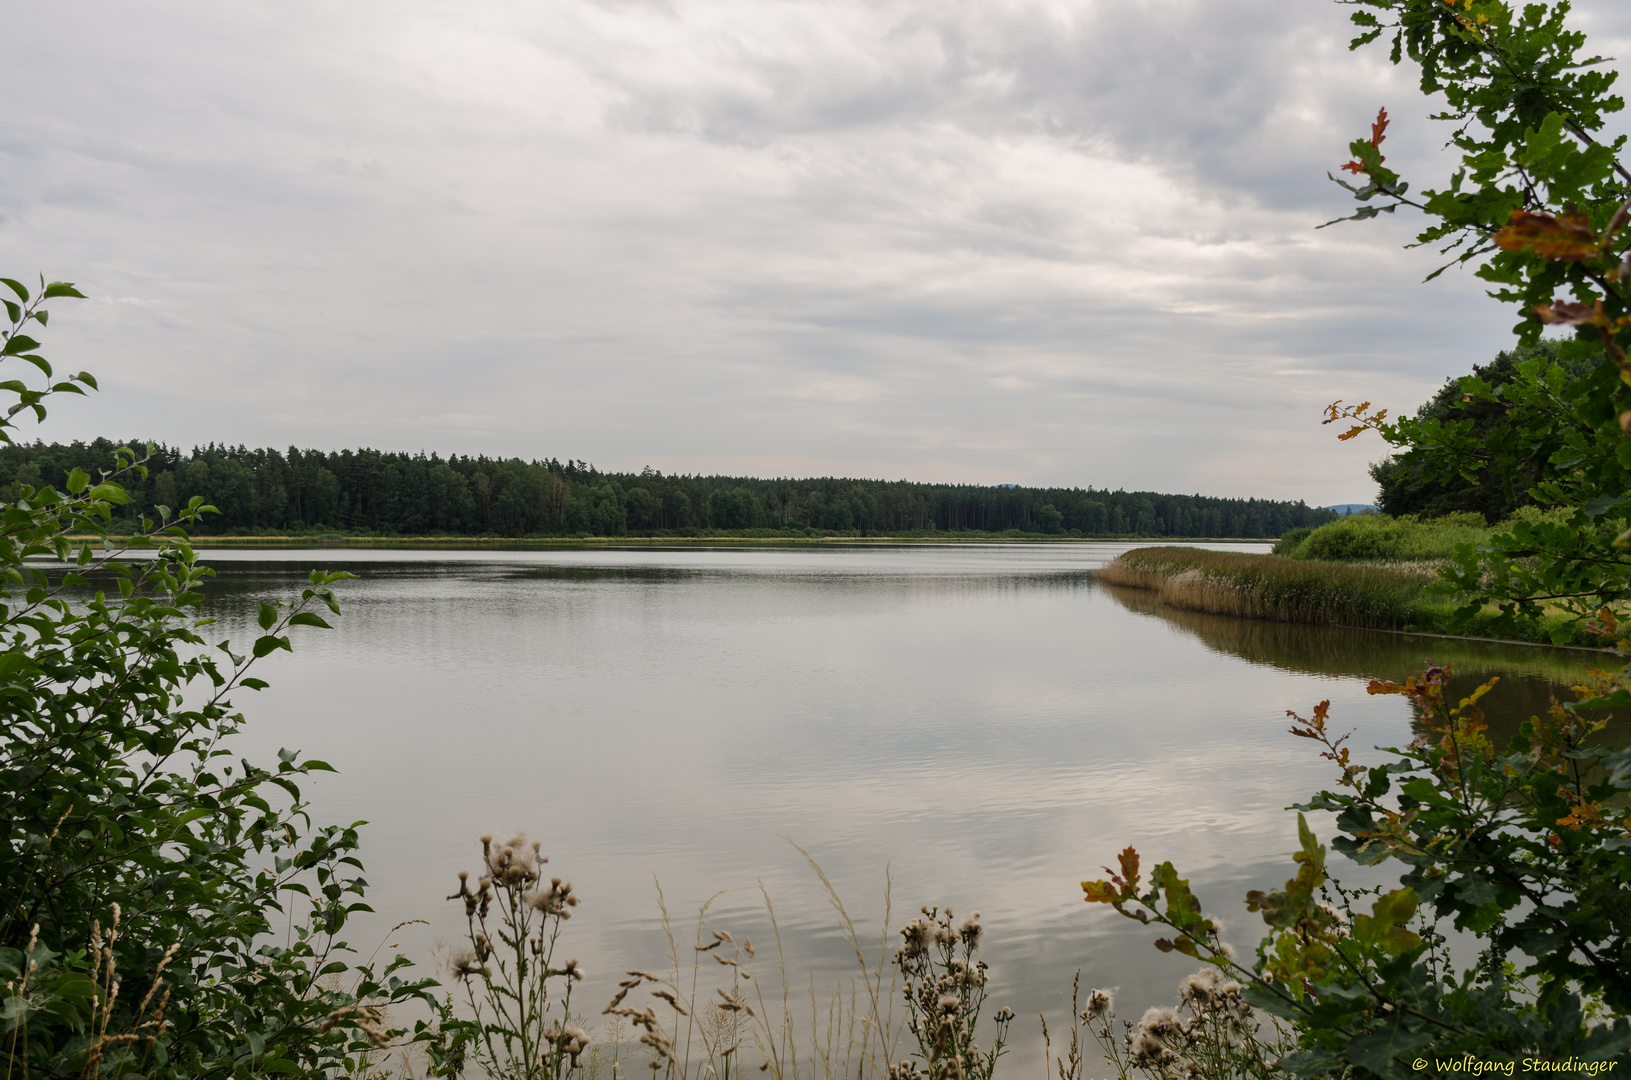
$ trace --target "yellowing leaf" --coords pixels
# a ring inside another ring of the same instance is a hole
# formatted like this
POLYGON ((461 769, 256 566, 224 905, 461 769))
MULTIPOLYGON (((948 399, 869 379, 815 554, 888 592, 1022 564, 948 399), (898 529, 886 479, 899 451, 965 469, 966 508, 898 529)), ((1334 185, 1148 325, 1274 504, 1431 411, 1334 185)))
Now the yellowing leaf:
POLYGON ((1100 880, 1089 882, 1085 881, 1080 884, 1085 894, 1084 899, 1087 902, 1113 903, 1122 899, 1122 892, 1108 882, 1100 880))
POLYGON ((1559 218, 1549 214, 1515 210, 1512 215, 1511 224, 1497 232, 1494 238, 1496 244, 1504 250, 1514 252, 1527 252, 1544 258, 1562 261, 1584 261, 1598 257, 1601 252, 1599 239, 1585 214, 1567 213, 1559 218))

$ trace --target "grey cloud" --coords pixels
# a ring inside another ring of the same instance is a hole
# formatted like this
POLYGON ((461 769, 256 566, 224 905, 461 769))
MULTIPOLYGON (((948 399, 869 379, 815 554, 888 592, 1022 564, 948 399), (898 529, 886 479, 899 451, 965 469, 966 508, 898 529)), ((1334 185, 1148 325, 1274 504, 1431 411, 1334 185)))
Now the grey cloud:
MULTIPOLYGON (((1509 320, 1466 274, 1421 287, 1431 256, 1398 250, 1413 228, 1407 219, 1313 231, 1347 206, 1324 176, 1384 102, 1398 116, 1390 160, 1431 175, 1441 138, 1405 77, 1374 55, 1349 56, 1341 8, 1250 0, 1226 4, 676 3, 314 5, 31 8, 17 16, 30 48, 0 79, 20 108, 0 140, 0 230, 9 270, 78 279, 95 297, 52 322, 52 355, 105 376, 103 396, 58 411, 52 434, 144 434, 170 439, 586 457, 608 466, 785 468, 978 481, 1027 480, 1349 500, 1366 496, 1368 451, 1336 446, 1317 423, 1321 404, 1360 395, 1405 407, 1507 342, 1509 320)), ((1631 39, 1631 17, 1607 0, 1581 8, 1612 44, 1631 39)))

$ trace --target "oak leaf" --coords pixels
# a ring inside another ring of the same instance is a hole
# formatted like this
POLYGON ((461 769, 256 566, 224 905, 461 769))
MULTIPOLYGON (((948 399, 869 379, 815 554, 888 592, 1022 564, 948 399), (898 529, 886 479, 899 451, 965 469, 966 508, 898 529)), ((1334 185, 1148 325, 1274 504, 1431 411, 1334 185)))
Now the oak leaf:
POLYGON ((1494 240, 1501 249, 1512 252, 1527 252, 1547 259, 1578 262, 1597 258, 1601 253, 1599 237, 1591 227, 1587 215, 1579 213, 1566 213, 1560 217, 1544 213, 1532 213, 1521 209, 1513 211, 1510 224, 1496 233, 1494 240))
MULTIPOLYGON (((1379 150, 1380 145, 1385 139, 1385 132, 1389 122, 1385 107, 1379 109, 1377 119, 1373 122, 1371 138, 1367 141, 1371 147, 1379 150)), ((1356 175, 1369 174, 1370 168, 1365 164, 1357 160, 1351 160, 1339 168, 1344 171, 1348 171, 1356 175)), ((1378 152, 1377 159, 1377 165, 1386 161, 1385 157, 1378 152)))

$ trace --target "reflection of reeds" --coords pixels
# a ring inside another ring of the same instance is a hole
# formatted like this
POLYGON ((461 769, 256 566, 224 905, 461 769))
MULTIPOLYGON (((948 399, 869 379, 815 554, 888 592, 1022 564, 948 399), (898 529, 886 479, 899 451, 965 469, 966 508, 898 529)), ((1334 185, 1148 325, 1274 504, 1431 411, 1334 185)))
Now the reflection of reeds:
POLYGON ((1428 569, 1297 561, 1271 556, 1168 547, 1156 547, 1131 550, 1095 573, 1099 581, 1108 584, 1156 591, 1161 602, 1179 609, 1278 621, 1379 629, 1407 629, 1418 623, 1422 588, 1434 579, 1428 569))
MULTIPOLYGON (((1502 676, 1500 691, 1482 701, 1494 743, 1505 746, 1524 721, 1547 712, 1554 700, 1572 700, 1572 687, 1582 681, 1588 669, 1606 665, 1605 657, 1580 649, 1556 649, 1526 644, 1408 633, 1378 632, 1233 617, 1161 604, 1158 590, 1109 586, 1102 591, 1131 612, 1153 617, 1192 635, 1214 651, 1294 673, 1401 682, 1428 663, 1454 663, 1456 674, 1446 693, 1457 700, 1494 675, 1502 676)), ((1631 745, 1631 716, 1617 710, 1610 714, 1609 740, 1616 745, 1631 745)))

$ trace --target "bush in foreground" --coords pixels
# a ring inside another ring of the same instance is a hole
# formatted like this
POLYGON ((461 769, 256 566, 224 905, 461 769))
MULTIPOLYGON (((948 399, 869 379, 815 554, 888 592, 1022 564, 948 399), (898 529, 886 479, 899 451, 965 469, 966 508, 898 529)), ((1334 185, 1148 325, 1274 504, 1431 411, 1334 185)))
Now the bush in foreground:
MULTIPOLYGON (((24 485, 0 511, 0 773, 0 981, 0 1060, 7 1076, 246 1077, 319 1073, 389 1041, 381 1009, 426 995, 427 986, 398 975, 406 960, 349 968, 342 931, 363 904, 356 827, 311 828, 298 783, 327 765, 283 751, 274 767, 234 759, 227 743, 244 722, 231 697, 267 685, 249 673, 270 652, 289 648, 292 628, 328 626, 317 610, 338 611, 330 587, 342 574, 316 574, 297 600, 260 606, 259 635, 250 644, 208 643, 200 588, 211 572, 198 564, 184 529, 209 509, 197 498, 178 511, 159 506, 122 549, 106 541, 114 509, 129 501, 121 482, 145 469, 135 453, 126 450, 100 479, 75 469, 58 489, 24 485)), ((42 282, 38 293, 2 278, 10 322, 0 356, 54 378, 31 333, 48 322, 43 300, 80 296, 70 284, 42 282)), ((48 396, 96 387, 83 373, 33 390, 14 379, 2 389, 41 419, 48 396)))

